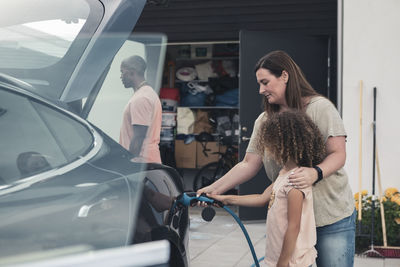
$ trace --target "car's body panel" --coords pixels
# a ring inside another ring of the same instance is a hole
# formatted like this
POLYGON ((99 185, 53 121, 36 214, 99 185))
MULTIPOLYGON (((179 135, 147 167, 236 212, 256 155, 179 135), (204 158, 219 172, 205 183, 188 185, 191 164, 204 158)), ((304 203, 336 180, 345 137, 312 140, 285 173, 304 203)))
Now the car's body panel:
MULTIPOLYGON (((22 98, 29 102, 34 102, 35 106, 43 106, 86 127, 93 136, 93 143, 88 150, 84 150, 84 154, 65 165, 13 181, 0 185, 0 257, 55 249, 77 245, 85 245, 97 249, 102 249, 164 239, 170 240, 171 246, 171 256, 179 267, 188 265, 188 212, 186 208, 177 210, 170 214, 170 209, 175 198, 184 191, 182 179, 174 169, 158 164, 135 163, 130 161, 130 153, 98 129, 76 115, 46 100, 12 86, 0 83, 0 93, 14 94, 17 99, 22 98)), ((0 107, 4 107, 5 112, 0 118, 0 127, 7 127, 8 117, 13 115, 13 103, 4 103, 7 98, 2 97, 0 101, 0 107)), ((4 131, 0 134, 2 141, 18 142, 10 132, 4 131)), ((13 123, 23 125, 19 121, 24 116, 14 118, 13 123)), ((6 158, 7 149, 2 152, 6 158)))

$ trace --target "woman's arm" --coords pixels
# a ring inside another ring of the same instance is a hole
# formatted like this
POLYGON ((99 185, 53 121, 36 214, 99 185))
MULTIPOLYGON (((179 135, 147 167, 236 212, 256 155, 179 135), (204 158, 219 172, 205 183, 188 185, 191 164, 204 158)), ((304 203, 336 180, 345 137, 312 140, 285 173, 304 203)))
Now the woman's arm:
POLYGON ((234 205, 250 207, 265 207, 269 201, 271 196, 272 188, 273 184, 271 184, 262 194, 242 195, 241 196, 235 195, 219 195, 207 194, 207 196, 219 201, 220 201, 225 205, 234 205))
POLYGON ((212 184, 206 187, 202 188, 197 191, 197 195, 200 195, 202 193, 210 193, 216 195, 221 194, 241 183, 245 182, 251 178, 256 175, 262 166, 262 160, 261 156, 255 153, 246 153, 246 154, 243 160, 237 164, 227 173, 222 177, 212 184))
MULTIPOLYGON (((344 166, 346 158, 346 136, 337 136, 335 137, 329 137, 326 143, 325 147, 327 155, 325 159, 318 165, 321 169, 323 173, 323 177, 327 177, 329 176, 344 166)), ((294 173, 289 176, 289 182, 297 188, 305 188, 311 186, 316 180, 317 182, 318 175, 317 171, 313 168, 304 167, 300 167, 294 171, 294 173)))
POLYGON ((291 189, 288 194, 288 214, 287 212, 288 226, 284 238, 282 249, 277 265, 277 267, 283 267, 283 266, 287 267, 295 249, 296 243, 300 229, 301 218, 304 196, 301 191, 296 189, 291 189))

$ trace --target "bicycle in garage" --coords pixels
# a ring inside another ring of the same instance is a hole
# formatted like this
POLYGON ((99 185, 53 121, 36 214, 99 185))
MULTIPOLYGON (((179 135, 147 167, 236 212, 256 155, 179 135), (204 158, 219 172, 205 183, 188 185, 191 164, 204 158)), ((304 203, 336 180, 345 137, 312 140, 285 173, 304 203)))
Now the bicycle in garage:
MULTIPOLYGON (((232 142, 229 138, 226 138, 219 135, 218 138, 220 144, 227 147, 224 152, 213 152, 211 153, 220 155, 218 161, 212 162, 207 164, 198 170, 195 176, 193 184, 193 191, 197 191, 198 189, 202 188, 211 184, 220 178, 225 174, 237 163, 238 155, 238 148, 232 142)), ((209 136, 203 135, 200 134, 196 139, 203 144, 203 153, 208 156, 206 145, 207 141, 211 141, 209 136)), ((229 193, 236 194, 230 190, 229 193)))

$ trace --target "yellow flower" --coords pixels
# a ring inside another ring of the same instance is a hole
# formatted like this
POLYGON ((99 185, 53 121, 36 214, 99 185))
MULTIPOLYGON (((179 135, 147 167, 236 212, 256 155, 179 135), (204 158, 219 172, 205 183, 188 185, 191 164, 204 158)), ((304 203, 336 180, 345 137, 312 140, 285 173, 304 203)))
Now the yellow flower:
POLYGON ((400 224, 400 218, 395 218, 395 222, 398 224, 400 224))
POLYGON ((396 199, 400 198, 400 195, 393 195, 390 200, 393 202, 395 202, 396 199))
MULTIPOLYGON (((362 190, 361 192, 361 196, 366 196, 368 193, 368 191, 366 190, 362 190)), ((354 199, 357 200, 359 199, 359 196, 360 192, 358 192, 354 194, 354 199)))
POLYGON ((400 206, 400 197, 396 196, 397 197, 392 197, 392 202, 394 202, 400 206))
POLYGON ((387 198, 391 198, 395 193, 398 193, 398 190, 397 189, 392 187, 393 188, 387 188, 385 191, 385 195, 387 198))
POLYGON ((382 198, 382 202, 386 202, 387 200, 387 199, 384 195, 382 198))

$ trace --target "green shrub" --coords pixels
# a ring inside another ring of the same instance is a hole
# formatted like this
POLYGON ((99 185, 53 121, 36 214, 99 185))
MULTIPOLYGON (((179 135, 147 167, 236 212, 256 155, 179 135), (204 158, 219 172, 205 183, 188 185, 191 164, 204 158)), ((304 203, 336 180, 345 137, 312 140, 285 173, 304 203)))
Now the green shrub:
MULTIPOLYGON (((382 199, 384 209, 385 217, 387 244, 389 246, 400 246, 400 192, 395 188, 389 188, 385 190, 385 195, 382 199)), ((372 196, 365 190, 361 191, 362 207, 362 220, 358 222, 358 215, 357 213, 356 239, 356 253, 361 253, 369 249, 371 242, 371 236, 370 238, 371 230, 372 208, 372 196)), ((374 245, 379 246, 383 246, 383 240, 382 225, 379 199, 375 199, 374 204, 374 245)), ((357 212, 359 209, 359 198, 358 200, 359 192, 354 195, 357 212)))

